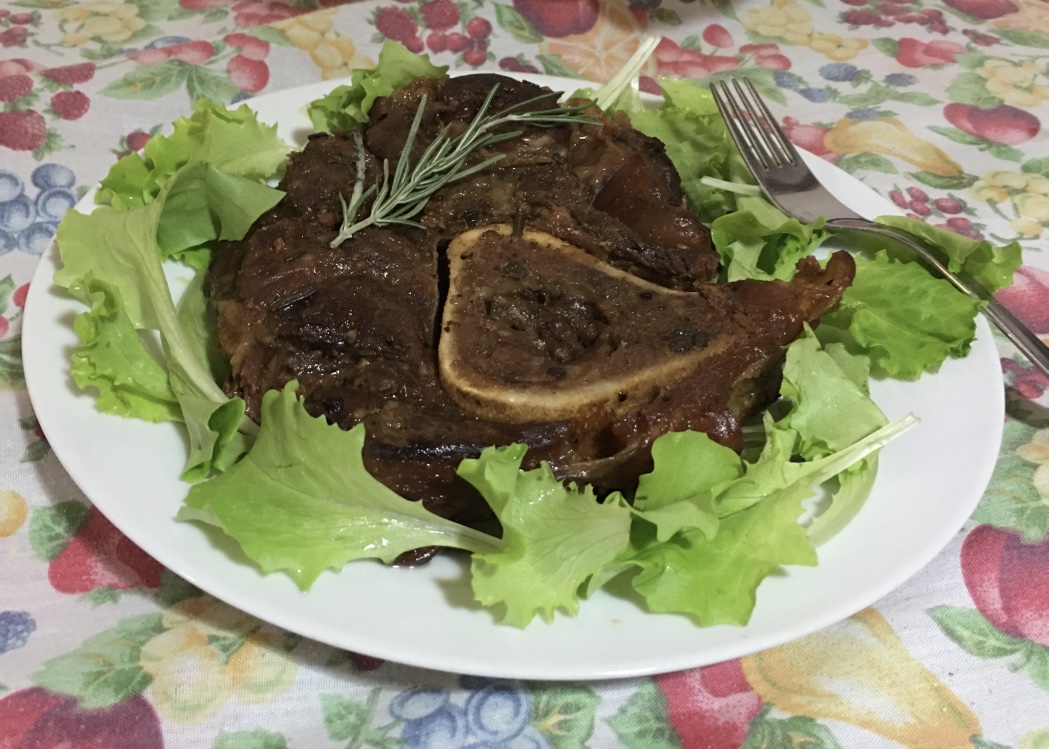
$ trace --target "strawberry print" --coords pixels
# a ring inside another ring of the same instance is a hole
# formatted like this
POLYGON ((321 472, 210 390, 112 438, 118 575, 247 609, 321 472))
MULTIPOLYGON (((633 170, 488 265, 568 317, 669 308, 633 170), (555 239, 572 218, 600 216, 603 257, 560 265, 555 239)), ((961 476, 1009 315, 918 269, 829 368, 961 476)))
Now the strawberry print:
POLYGON ((139 587, 156 588, 160 586, 162 567, 124 535, 95 508, 91 506, 86 524, 50 563, 47 577, 55 591, 68 594, 83 594, 102 588, 121 590, 139 587))
POLYGON ((238 48, 238 54, 249 59, 256 60, 264 60, 267 56, 270 50, 270 46, 269 42, 249 34, 238 32, 226 35, 225 40, 230 46, 238 48))
POLYGON ((230 80, 242 90, 248 93, 256 93, 264 88, 269 80, 269 68, 264 61, 251 58, 242 54, 232 56, 227 64, 230 80))
POLYGON ((406 44, 410 40, 417 37, 418 29, 418 24, 415 19, 404 10, 396 7, 383 7, 377 13, 374 20, 375 29, 381 34, 388 39, 401 42, 406 44))
POLYGON ((43 116, 37 111, 31 109, 22 111, 0 112, 0 146, 17 151, 33 151, 42 147, 47 139, 47 125, 43 116))
POLYGON ((51 68, 42 72, 43 77, 64 85, 76 85, 88 82, 94 77, 96 70, 96 65, 92 62, 87 62, 78 64, 51 68))
POLYGON ((90 105, 90 101, 86 94, 80 91, 61 91, 54 94, 50 100, 51 108, 58 117, 65 120, 76 120, 86 114, 90 105))
POLYGON ((452 0, 433 0, 420 5, 420 12, 428 28, 437 31, 447 30, 457 25, 460 21, 460 13, 459 9, 452 0))
POLYGON ((33 81, 28 75, 22 74, 16 74, 0 77, 0 102, 14 102, 30 93, 33 88, 33 81))

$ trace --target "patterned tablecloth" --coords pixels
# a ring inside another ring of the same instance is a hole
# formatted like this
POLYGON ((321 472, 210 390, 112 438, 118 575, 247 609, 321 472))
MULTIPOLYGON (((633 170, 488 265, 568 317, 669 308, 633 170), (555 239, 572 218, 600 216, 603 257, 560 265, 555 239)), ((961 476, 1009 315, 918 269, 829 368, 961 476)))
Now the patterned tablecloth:
POLYGON ((0 749, 80 747, 259 749, 341 747, 705 747, 913 747, 1049 747, 1049 419, 1044 379, 999 340, 1008 415, 997 471, 974 517, 930 566, 874 607, 820 633, 752 656, 687 672, 613 682, 524 684, 425 671, 334 649, 261 623, 193 589, 137 548, 85 499, 54 458, 32 412, 21 365, 21 318, 29 279, 61 216, 122 155, 140 146, 203 97, 226 102, 346 74, 372 64, 384 39, 393 39, 456 69, 532 71, 604 81, 621 66, 645 32, 663 37, 647 72, 700 79, 745 71, 759 83, 795 141, 851 173, 915 216, 965 235, 1022 243, 1026 263, 1001 298, 1038 333, 1049 335, 1049 256, 1041 252, 1049 218, 1049 12, 1045 0, 631 0, 630 4, 579 0, 374 0, 343 5, 337 0, 2 0, 0 15, 0 749))

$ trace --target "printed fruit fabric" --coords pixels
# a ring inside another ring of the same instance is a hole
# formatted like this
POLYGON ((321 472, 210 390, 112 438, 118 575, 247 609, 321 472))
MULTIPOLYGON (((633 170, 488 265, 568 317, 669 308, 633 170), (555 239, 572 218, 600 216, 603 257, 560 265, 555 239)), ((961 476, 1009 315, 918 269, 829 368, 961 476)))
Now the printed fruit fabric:
POLYGON ((159 721, 151 705, 141 696, 137 695, 110 707, 93 710, 79 709, 76 698, 57 695, 38 687, 31 687, 8 694, 0 699, 0 745, 6 749, 31 749, 57 747, 68 747, 72 749, 162 749, 164 745, 159 721))
MULTIPOLYGON (((966 586, 979 611, 999 630, 1012 636, 1025 638, 1042 645, 1049 645, 1049 592, 1042 586, 1030 584, 1032 580, 1038 580, 1049 573, 1049 539, 1038 543, 1025 543, 1017 533, 987 525, 980 525, 968 534, 962 547, 961 562, 966 586)), ((1049 471, 1049 444, 1030 444, 1027 454, 1034 458, 1040 446, 1045 468, 1049 471)))
POLYGON ((86 593, 99 588, 127 589, 138 587, 155 588, 160 585, 162 567, 124 535, 92 505, 87 523, 69 542, 63 550, 49 563, 48 578, 55 591, 69 594, 86 593))

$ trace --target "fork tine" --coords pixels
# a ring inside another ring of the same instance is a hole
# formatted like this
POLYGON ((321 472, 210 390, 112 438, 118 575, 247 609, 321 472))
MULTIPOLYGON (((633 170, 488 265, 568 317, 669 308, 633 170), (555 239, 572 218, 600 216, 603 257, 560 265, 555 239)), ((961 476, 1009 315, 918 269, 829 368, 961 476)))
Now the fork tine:
POLYGON ((744 77, 719 85, 715 84, 710 88, 720 109, 731 114, 725 119, 734 136, 742 139, 751 151, 758 155, 764 168, 787 165, 796 165, 800 163, 800 156, 751 82, 744 77))

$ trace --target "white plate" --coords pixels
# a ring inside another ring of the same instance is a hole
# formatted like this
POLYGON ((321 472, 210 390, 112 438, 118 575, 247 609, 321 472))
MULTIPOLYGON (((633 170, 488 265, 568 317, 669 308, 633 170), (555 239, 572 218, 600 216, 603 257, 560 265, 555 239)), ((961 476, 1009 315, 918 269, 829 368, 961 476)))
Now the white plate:
MULTIPOLYGON (((968 358, 946 362, 941 372, 916 383, 880 382, 873 386, 876 399, 891 419, 914 411, 923 423, 884 449, 875 490, 852 524, 822 547, 817 568, 791 568, 766 580, 759 590, 757 607, 748 626, 699 628, 682 616, 646 614, 632 603, 603 592, 584 602, 577 618, 558 616, 551 625, 537 620, 524 630, 494 624, 491 615, 472 604, 465 564, 445 556, 420 569, 388 568, 374 562, 354 562, 338 573, 327 572, 304 594, 284 574, 260 575, 225 537, 173 519, 188 488, 178 478, 186 452, 185 440, 175 424, 157 425, 105 415, 94 409, 93 399, 73 387, 68 372, 69 353, 77 341, 70 322, 83 308, 50 283, 58 255, 53 245, 42 259, 31 288, 24 318, 23 353, 28 386, 36 413, 58 459, 92 502, 123 532, 168 568, 220 599, 282 627, 335 646, 402 663, 459 673, 526 679, 603 679, 657 673, 723 661, 797 638, 842 619, 889 593, 930 561, 965 523, 989 481, 1001 441, 1004 395, 997 353, 987 324, 980 318, 977 339, 968 358)), ((325 82, 251 100, 263 121, 279 121, 282 137, 302 141, 310 126, 301 108, 335 85, 325 82)), ((899 211, 852 177, 813 156, 812 164, 821 180, 855 210, 867 216, 899 211)), ((572 92, 579 82, 533 76, 537 82, 572 92)))

